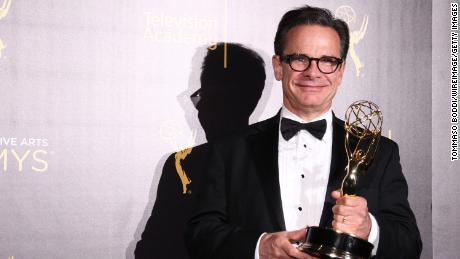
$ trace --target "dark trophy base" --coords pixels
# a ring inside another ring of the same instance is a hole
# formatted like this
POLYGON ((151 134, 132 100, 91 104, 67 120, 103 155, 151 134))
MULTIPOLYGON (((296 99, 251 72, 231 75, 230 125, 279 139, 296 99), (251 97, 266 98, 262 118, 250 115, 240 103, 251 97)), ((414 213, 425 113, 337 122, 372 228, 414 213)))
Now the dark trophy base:
POLYGON ((311 255, 323 258, 333 258, 356 259, 370 259, 373 245, 365 240, 351 235, 328 228, 316 227, 308 227, 305 242, 298 248, 302 251, 311 255))

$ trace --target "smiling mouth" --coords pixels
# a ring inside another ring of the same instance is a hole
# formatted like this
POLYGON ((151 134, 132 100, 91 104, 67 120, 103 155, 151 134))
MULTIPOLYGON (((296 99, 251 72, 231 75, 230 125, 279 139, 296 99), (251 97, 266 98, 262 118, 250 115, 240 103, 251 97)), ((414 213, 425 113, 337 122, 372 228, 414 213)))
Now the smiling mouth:
POLYGON ((308 84, 299 83, 294 84, 298 87, 303 88, 318 89, 326 87, 327 85, 314 84, 306 83, 308 84))

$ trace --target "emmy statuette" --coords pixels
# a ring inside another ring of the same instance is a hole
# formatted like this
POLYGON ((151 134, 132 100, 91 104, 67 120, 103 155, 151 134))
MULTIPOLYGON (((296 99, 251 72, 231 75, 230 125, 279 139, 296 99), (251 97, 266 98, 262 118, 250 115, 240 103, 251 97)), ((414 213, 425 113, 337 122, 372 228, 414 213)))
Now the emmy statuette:
MULTIPOLYGON (((382 113, 377 105, 369 101, 356 101, 350 105, 345 114, 345 147, 348 159, 348 163, 345 169, 346 175, 342 181, 341 192, 343 196, 355 196, 357 184, 364 175, 372 162, 380 139, 383 119, 382 113), (350 139, 357 140, 356 144, 350 139)), ((307 227, 307 232, 305 242, 299 246, 300 250, 311 255, 323 258, 366 259, 370 259, 373 245, 366 240, 357 237, 331 228, 324 228, 323 227, 307 227)))

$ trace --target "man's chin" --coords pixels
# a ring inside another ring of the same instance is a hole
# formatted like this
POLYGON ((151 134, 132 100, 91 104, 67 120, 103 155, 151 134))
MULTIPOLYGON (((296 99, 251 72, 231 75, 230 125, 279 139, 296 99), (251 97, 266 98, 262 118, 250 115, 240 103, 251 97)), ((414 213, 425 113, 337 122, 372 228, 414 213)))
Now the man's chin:
POLYGON ((308 100, 310 101, 306 101, 302 102, 300 106, 301 110, 309 112, 315 112, 315 113, 324 111, 324 112, 328 110, 328 105, 325 105, 324 102, 323 102, 316 100, 308 100))
POLYGON ((300 103, 302 107, 306 109, 317 110, 321 109, 322 105, 323 107, 323 102, 322 102, 318 100, 309 98, 310 99, 305 100, 305 99, 300 103))

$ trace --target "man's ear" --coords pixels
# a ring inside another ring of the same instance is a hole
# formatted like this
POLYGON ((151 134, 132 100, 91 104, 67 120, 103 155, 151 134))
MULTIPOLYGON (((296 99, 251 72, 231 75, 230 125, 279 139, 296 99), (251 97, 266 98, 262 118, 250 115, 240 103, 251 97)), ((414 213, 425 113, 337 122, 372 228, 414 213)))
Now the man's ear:
POLYGON ((278 55, 273 55, 272 58, 272 64, 274 72, 275 79, 279 81, 282 79, 282 66, 280 58, 278 55))

